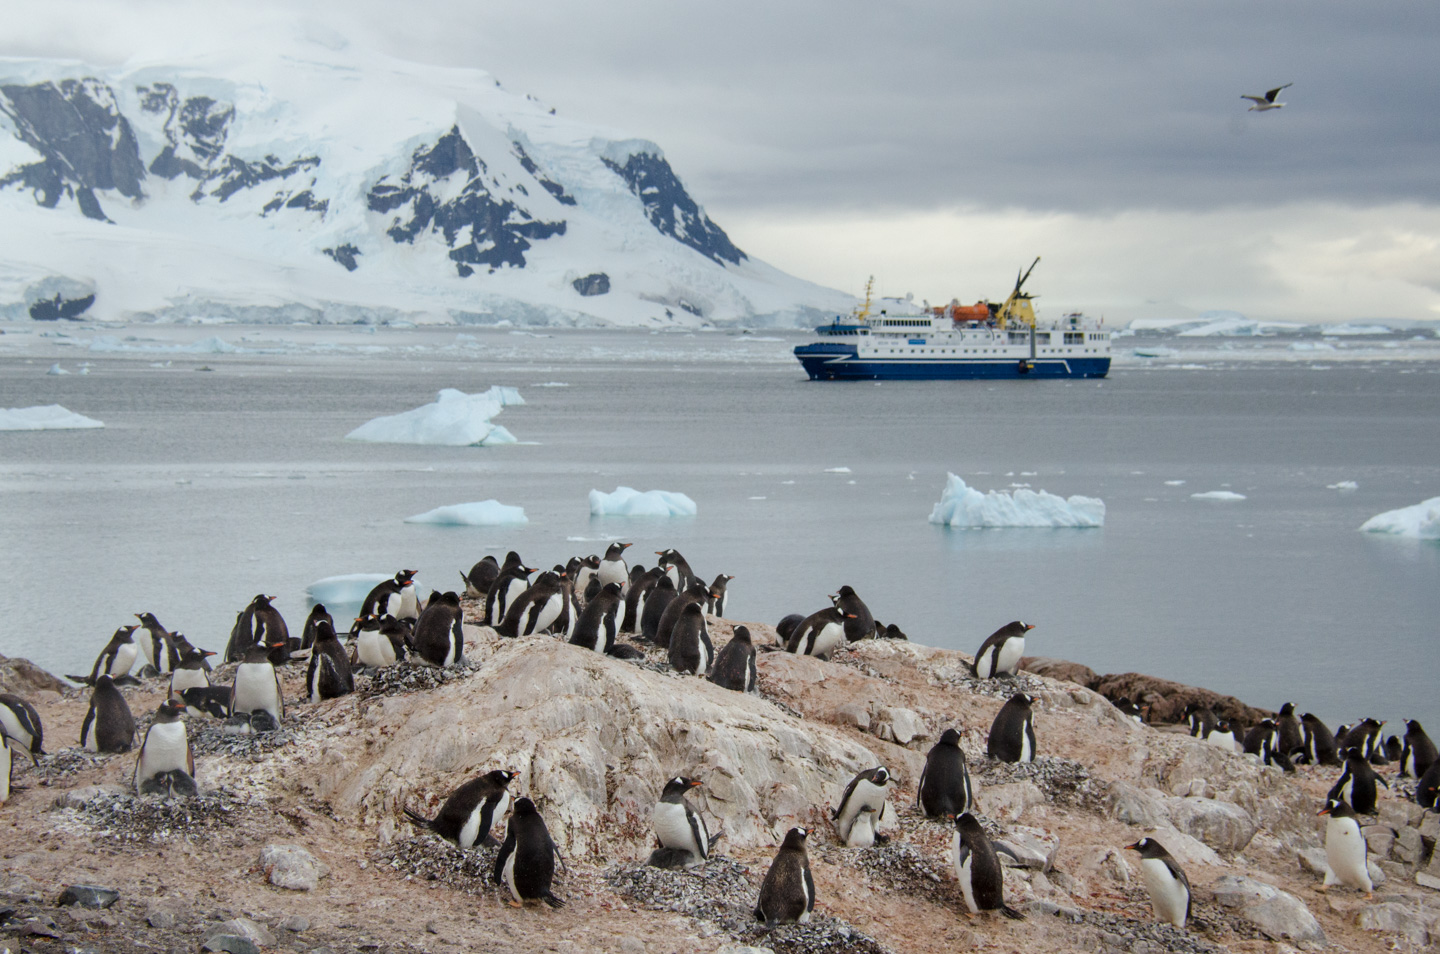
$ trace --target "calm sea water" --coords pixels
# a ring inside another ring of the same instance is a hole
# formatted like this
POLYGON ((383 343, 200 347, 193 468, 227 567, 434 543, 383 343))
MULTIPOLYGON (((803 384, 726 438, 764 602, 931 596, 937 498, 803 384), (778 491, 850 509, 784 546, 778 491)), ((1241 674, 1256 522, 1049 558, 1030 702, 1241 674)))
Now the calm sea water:
POLYGON ((789 353, 798 337, 569 332, 547 335, 426 329, 367 336, 332 330, 296 345, 300 331, 225 329, 222 337, 271 354, 111 353, 33 337, 0 353, 0 408, 56 403, 105 422, 104 430, 0 434, 0 654, 29 657, 55 671, 86 672, 113 629, 147 610, 200 645, 222 649, 236 613, 257 592, 271 593, 293 627, 304 619, 306 585, 327 575, 418 568, 421 587, 452 588, 481 555, 515 550, 543 567, 629 540, 633 563, 673 545, 701 575, 733 574, 729 616, 766 622, 823 608, 840 584, 852 584, 884 623, 896 622, 914 641, 971 651, 996 627, 1017 617, 1035 624, 1028 652, 1077 660, 1102 672, 1141 671, 1225 691, 1270 708, 1289 699, 1331 721, 1414 717, 1440 727, 1434 679, 1440 605, 1440 546, 1356 532, 1367 517, 1440 494, 1440 362, 1335 364, 1327 368, 1260 362, 1195 370, 1118 367, 1104 382, 809 383, 789 353), (526 401, 497 418, 523 442, 489 449, 348 443, 342 436, 368 419, 429 403, 444 386, 477 392, 497 383, 517 387, 526 401), (1017 486, 1104 498, 1108 517, 1102 530, 948 530, 927 522, 950 471, 983 491, 1017 486), (684 492, 698 503, 698 517, 672 520, 591 518, 586 495, 623 486, 684 492), (464 528, 404 524, 403 518, 437 506, 492 498, 526 509, 526 527, 464 528), (1191 493, 1226 489, 1246 497, 1232 503, 1193 499, 1191 493), (86 360, 89 374, 46 375, 54 360, 75 372, 86 360), (1326 487, 1355 480, 1353 493, 1326 487))

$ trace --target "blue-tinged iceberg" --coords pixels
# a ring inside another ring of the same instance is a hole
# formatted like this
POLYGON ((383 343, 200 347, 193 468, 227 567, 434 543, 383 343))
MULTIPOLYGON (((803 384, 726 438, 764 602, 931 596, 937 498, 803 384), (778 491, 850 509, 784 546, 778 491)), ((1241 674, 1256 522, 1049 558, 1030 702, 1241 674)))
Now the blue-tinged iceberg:
POLYGON ((316 581, 307 586, 306 593, 312 603, 324 604, 329 608, 361 604, 376 584, 393 578, 393 574, 356 573, 327 577, 316 581))
POLYGON ((403 413, 373 419, 347 434, 345 439, 357 441, 454 446, 484 446, 516 442, 516 437, 492 420, 505 406, 525 404, 515 388, 495 386, 482 393, 469 395, 454 389, 441 390, 435 402, 403 413))
POLYGON ((502 504, 493 498, 484 501, 442 506, 420 514, 405 518, 406 523, 458 526, 502 526, 527 524, 528 520, 522 507, 502 504))
POLYGON ((1088 528, 1104 526, 1105 504, 1101 499, 1077 495, 1064 498, 1045 492, 1020 488, 1010 492, 1000 491, 982 492, 968 486, 961 477, 950 473, 940 501, 935 505, 929 518, 931 523, 958 528, 1088 528))
POLYGON ((103 428, 103 422, 72 412, 60 405, 46 405, 21 408, 0 409, 0 431, 31 431, 42 430, 103 428))
POLYGON ((1365 532, 1384 533, 1418 539, 1435 540, 1440 538, 1440 497, 1434 497, 1415 505, 1381 513, 1371 518, 1361 525, 1360 530, 1365 532))
POLYGON ((607 494, 595 489, 590 490, 589 501, 591 514, 597 516, 660 517, 696 516, 697 507, 693 500, 684 494, 657 490, 640 492, 632 488, 620 486, 612 493, 607 494))

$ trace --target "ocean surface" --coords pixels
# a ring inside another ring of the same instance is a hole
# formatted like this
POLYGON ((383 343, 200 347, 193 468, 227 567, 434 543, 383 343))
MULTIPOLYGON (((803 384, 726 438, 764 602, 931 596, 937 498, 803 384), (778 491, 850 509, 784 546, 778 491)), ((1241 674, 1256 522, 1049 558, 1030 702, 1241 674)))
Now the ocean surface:
POLYGON ((823 608, 842 583, 853 586, 883 623, 896 623, 916 642, 973 652, 991 631, 1016 618, 1035 624, 1026 651, 1082 662, 1100 672, 1138 671, 1216 689, 1272 709, 1289 700, 1334 724, 1367 716, 1440 725, 1435 656, 1440 644, 1440 544, 1357 532, 1368 517, 1440 495, 1440 352, 1305 354, 1263 342, 1192 342, 1154 358, 1124 357, 1105 381, 810 383, 789 353, 801 335, 430 328, 44 327, 26 322, 0 328, 0 409, 53 403, 104 422, 103 430, 0 432, 0 654, 28 657, 55 672, 85 673, 115 628, 147 610, 203 647, 223 649, 236 614, 256 593, 272 594, 294 630, 307 613, 306 585, 331 575, 418 569, 421 590, 450 589, 481 555, 516 549, 530 565, 548 566, 628 540, 632 565, 674 546, 705 579, 731 573, 729 617, 766 623, 823 608), (513 385, 526 401, 496 417, 521 443, 484 448, 365 444, 342 439, 362 422, 429 403, 443 387, 475 392, 513 385), (1108 512, 1103 529, 950 530, 927 522, 951 471, 979 490, 1028 488, 1103 498, 1108 512), (693 518, 591 518, 587 493, 622 486, 686 493, 699 507, 693 518), (526 510, 526 526, 477 528, 406 524, 403 519, 438 506, 491 499, 526 510), (1190 496, 1220 489, 1245 496, 1225 502, 1190 496))

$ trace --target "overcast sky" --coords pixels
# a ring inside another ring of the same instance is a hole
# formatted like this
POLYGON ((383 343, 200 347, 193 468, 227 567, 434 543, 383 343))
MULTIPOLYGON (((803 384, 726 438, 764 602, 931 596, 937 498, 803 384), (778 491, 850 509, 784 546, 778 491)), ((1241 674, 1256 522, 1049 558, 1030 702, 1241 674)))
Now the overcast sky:
POLYGON ((1004 296, 1018 268, 1043 255, 1031 283, 1042 312, 1079 309, 1125 319, 1231 309, 1268 320, 1440 319, 1440 3, 1272 0, 905 2, 742 0, 705 4, 664 0, 351 0, 343 2, 161 2, 157 0, 1 0, 0 54, 75 56, 109 64, 165 48, 211 44, 245 20, 275 23, 300 15, 333 27, 360 44, 410 59, 487 69, 513 91, 531 93, 565 115, 659 142, 695 198, 747 253, 814 281, 858 294, 871 273, 881 292, 941 300, 1004 296), (1239 97, 1289 82, 1282 109, 1258 113, 1239 97))

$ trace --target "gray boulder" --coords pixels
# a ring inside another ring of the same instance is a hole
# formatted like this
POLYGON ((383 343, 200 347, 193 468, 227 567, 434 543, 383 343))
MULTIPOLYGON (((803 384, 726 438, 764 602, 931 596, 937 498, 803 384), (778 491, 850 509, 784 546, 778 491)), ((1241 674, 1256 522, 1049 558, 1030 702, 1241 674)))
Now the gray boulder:
POLYGON ((1318 921, 1298 898, 1271 885, 1249 878, 1237 876, 1222 876, 1212 887, 1216 901, 1224 907, 1233 908, 1238 916, 1256 926, 1264 935, 1272 940, 1325 943, 1326 938, 1318 921))

